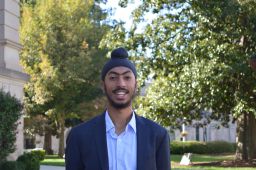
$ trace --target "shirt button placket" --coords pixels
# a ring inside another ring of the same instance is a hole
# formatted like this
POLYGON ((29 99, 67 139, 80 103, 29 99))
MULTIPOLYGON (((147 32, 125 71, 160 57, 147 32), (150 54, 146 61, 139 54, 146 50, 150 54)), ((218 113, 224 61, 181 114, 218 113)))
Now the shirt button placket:
POLYGON ((117 170, 121 170, 122 167, 119 166, 122 164, 122 154, 121 156, 122 142, 120 135, 117 139, 117 151, 116 149, 117 155, 117 170))

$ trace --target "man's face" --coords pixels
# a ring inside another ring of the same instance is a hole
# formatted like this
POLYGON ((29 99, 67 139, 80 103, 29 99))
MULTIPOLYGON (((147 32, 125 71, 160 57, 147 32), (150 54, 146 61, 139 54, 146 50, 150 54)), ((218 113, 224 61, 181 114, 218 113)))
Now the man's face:
POLYGON ((104 86, 104 89, 110 105, 114 107, 114 108, 121 109, 131 106, 132 100, 134 98, 136 91, 137 85, 135 77, 133 73, 129 68, 121 66, 117 67, 115 67, 108 71, 103 82, 104 86))

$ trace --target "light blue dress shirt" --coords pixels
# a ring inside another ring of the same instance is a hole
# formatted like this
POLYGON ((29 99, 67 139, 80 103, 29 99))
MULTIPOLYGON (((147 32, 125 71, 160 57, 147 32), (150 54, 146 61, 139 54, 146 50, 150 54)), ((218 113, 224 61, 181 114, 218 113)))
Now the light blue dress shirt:
POLYGON ((136 170, 137 164, 137 147, 136 126, 136 122, 135 115, 136 114, 132 113, 132 117, 130 121, 127 125, 125 129, 121 134, 117 135, 115 132, 115 127, 107 111, 106 110, 105 118, 106 126, 107 148, 108 152, 108 156, 109 170, 136 170))

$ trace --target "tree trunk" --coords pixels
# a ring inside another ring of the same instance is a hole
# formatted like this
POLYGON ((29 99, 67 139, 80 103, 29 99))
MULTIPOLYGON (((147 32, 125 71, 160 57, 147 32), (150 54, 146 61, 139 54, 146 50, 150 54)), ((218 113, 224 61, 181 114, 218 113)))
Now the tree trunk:
POLYGON ((59 142, 59 154, 58 152, 59 157, 61 157, 62 158, 64 154, 64 133, 65 129, 64 120, 61 120, 60 123, 60 127, 59 142))
POLYGON ((247 138, 248 134, 247 129, 247 113, 242 114, 237 120, 237 139, 236 143, 237 143, 236 155, 236 159, 239 160, 248 160, 248 154, 247 150, 248 142, 247 138))
POLYGON ((46 152, 46 154, 51 154, 49 155, 53 154, 52 145, 52 134, 50 129, 48 128, 45 129, 44 142, 44 146, 43 147, 46 152))
POLYGON ((242 147, 243 143, 242 138, 243 133, 242 132, 242 128, 243 126, 241 118, 242 119, 241 117, 237 119, 237 123, 236 136, 237 134, 236 139, 236 156, 235 156, 236 158, 234 159, 238 160, 242 160, 242 149, 243 151, 242 147))
POLYGON ((243 117, 244 121, 243 119, 244 124, 243 139, 242 138, 243 142, 243 148, 242 148, 243 150, 242 155, 242 159, 244 160, 248 160, 248 117, 247 113, 244 113, 244 119, 243 117))
POLYGON ((254 114, 253 113, 249 113, 248 118, 248 146, 249 150, 248 148, 248 156, 249 160, 256 159, 256 134, 255 136, 256 128, 256 119, 254 114))
POLYGON ((256 137, 255 133, 256 129, 256 120, 254 115, 252 114, 254 113, 244 113, 237 121, 237 142, 236 159, 241 160, 245 160, 246 162, 249 158, 249 160, 256 159, 256 137))

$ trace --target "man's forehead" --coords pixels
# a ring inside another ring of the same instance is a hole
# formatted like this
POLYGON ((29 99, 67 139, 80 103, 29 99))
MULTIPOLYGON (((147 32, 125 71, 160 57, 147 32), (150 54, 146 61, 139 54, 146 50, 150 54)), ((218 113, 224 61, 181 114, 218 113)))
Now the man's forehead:
POLYGON ((107 74, 125 74, 132 73, 133 74, 131 69, 130 69, 127 67, 121 66, 117 66, 119 67, 115 67, 109 70, 107 74))

